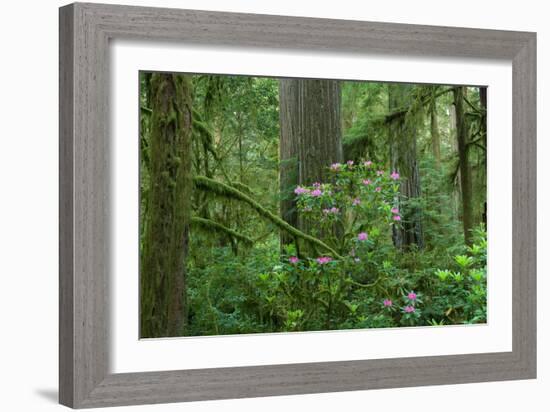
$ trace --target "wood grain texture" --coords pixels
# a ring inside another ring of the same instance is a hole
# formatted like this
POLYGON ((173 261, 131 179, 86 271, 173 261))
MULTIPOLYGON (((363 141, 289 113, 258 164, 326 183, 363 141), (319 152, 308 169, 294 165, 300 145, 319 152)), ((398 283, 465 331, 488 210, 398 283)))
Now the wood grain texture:
POLYGON ((60 380, 60 403, 76 408, 279 395, 532 378, 536 377, 536 155, 536 36, 532 33, 274 16, 76 3, 60 9, 60 380), (108 316, 109 220, 109 172, 108 97, 109 39, 159 40, 199 44, 293 49, 297 52, 311 50, 344 53, 379 53, 461 58, 492 58, 513 61, 513 194, 513 351, 502 353, 263 366, 120 374, 109 374, 108 316))
POLYGON ((108 105, 107 72, 106 67, 108 46, 106 37, 96 30, 96 24, 86 17, 85 8, 75 5, 60 9, 61 36, 68 35, 66 39, 61 37, 63 53, 60 88, 61 98, 60 140, 62 151, 60 158, 62 172, 61 177, 64 187, 61 191, 61 202, 67 206, 61 209, 60 224, 60 237, 62 243, 60 265, 60 294, 63 298, 60 309, 62 320, 60 331, 61 375, 67 373, 71 378, 60 390, 60 399, 62 403, 76 406, 82 403, 96 386, 105 379, 107 368, 107 329, 106 306, 108 293, 106 271, 109 265, 108 242, 108 154, 107 125, 108 105), (64 231, 69 231, 70 239, 64 239, 64 231), (64 39, 68 41, 68 45, 63 44, 64 39))
POLYGON ((536 39, 533 35, 518 52, 513 61, 513 163, 513 257, 512 261, 513 271, 513 352, 518 352, 522 365, 536 375, 536 198, 536 39))
POLYGON ((74 105, 73 94, 74 86, 73 77, 74 21, 68 8, 60 13, 59 60, 60 67, 59 82, 59 125, 60 133, 59 156, 59 286, 59 401, 64 404, 73 404, 73 388, 74 376, 73 359, 74 355, 73 346, 74 333, 73 322, 73 258, 72 251, 74 246, 73 227, 73 185, 73 121, 74 105))

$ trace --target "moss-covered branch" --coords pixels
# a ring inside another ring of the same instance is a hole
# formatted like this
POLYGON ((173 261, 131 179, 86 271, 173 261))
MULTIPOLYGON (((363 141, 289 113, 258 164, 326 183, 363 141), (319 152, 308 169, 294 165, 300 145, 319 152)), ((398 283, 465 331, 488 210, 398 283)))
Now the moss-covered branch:
POLYGON ((249 195, 254 195, 254 193, 251 187, 241 182, 237 181, 234 181, 229 183, 230 185, 231 186, 245 194, 249 195))
POLYGON ((292 226, 265 208, 260 204, 250 197, 237 189, 224 183, 202 176, 197 176, 192 179, 195 187, 200 190, 204 190, 213 193, 217 195, 234 199, 245 202, 257 212, 261 216, 267 219, 280 228, 296 238, 300 238, 332 254, 334 257, 341 258, 341 256, 332 248, 320 240, 301 231, 292 226))
POLYGON ((212 220, 199 217, 191 217, 191 225, 195 226, 221 233, 225 234, 237 240, 247 244, 252 245, 254 241, 249 237, 236 231, 221 224, 212 220))
POLYGON ((219 161, 219 158, 215 149, 213 145, 213 138, 212 134, 205 123, 193 117, 193 129, 198 135, 207 151, 211 153, 213 157, 216 161, 219 161))
POLYGON ((430 93, 419 96, 417 101, 410 106, 406 106, 395 110, 391 113, 384 116, 385 123, 390 123, 395 120, 404 116, 410 111, 426 105, 433 99, 435 99, 443 95, 453 91, 457 87, 449 87, 441 90, 435 93, 430 94, 430 93))

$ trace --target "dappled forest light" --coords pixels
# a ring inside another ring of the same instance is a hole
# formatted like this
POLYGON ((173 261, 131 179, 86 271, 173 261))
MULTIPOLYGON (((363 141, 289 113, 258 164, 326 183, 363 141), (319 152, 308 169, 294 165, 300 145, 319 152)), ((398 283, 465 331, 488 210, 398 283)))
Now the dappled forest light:
POLYGON ((141 72, 140 79, 140 337, 192 336, 486 323, 486 146, 486 88, 477 87, 216 75, 193 75, 141 72))

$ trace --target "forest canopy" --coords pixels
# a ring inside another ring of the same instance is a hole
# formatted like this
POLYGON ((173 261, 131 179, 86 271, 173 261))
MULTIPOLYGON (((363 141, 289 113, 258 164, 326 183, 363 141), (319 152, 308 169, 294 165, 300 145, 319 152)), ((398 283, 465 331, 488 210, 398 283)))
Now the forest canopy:
POLYGON ((487 90, 481 87, 217 75, 140 72, 140 337, 145 338, 323 330, 486 323, 486 206, 487 90))

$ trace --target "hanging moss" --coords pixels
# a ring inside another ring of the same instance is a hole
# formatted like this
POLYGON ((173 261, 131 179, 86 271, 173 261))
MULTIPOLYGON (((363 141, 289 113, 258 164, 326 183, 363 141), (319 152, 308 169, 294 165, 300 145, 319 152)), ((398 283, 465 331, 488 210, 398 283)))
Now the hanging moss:
POLYGON ((210 153, 214 159, 218 162, 220 161, 219 157, 214 147, 214 138, 213 134, 199 112, 194 108, 192 109, 193 119, 192 123, 194 135, 199 140, 195 143, 201 143, 202 145, 206 172, 207 176, 211 174, 209 170, 208 159, 208 153, 210 153))
POLYGON ((407 104, 397 107, 393 108, 391 112, 383 117, 386 123, 390 123, 397 120, 402 120, 406 116, 417 112, 421 110, 425 107, 423 106, 429 105, 432 100, 437 98, 448 93, 452 92, 457 87, 449 87, 434 93, 430 91, 424 94, 420 94, 416 96, 417 97, 407 104))
POLYGON ((204 190, 217 195, 242 201, 246 203, 256 211, 261 216, 269 220, 279 228, 285 231, 296 238, 302 239, 313 246, 326 251, 335 257, 340 258, 342 257, 332 248, 320 240, 301 231, 292 226, 265 208, 260 204, 250 197, 237 189, 224 183, 202 176, 195 176, 193 179, 194 187, 200 190, 204 190))
POLYGON ((198 132, 202 135, 209 139, 212 139, 212 135, 206 124, 196 119, 193 119, 193 126, 194 130, 198 132))

